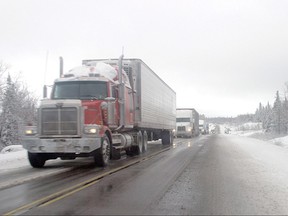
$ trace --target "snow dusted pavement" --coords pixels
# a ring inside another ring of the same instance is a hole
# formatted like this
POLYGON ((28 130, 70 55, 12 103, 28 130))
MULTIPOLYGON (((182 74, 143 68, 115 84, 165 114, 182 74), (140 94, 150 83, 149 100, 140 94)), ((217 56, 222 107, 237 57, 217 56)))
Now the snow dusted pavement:
MULTIPOLYGON (((80 190, 74 194, 44 207, 37 207, 27 210, 27 215, 48 215, 69 213, 75 215, 112 214, 116 213, 125 215, 130 214, 189 215, 288 215, 288 149, 282 146, 269 141, 263 141, 243 136, 228 134, 219 134, 190 139, 176 139, 172 148, 154 157, 110 175, 86 189, 80 190)), ((63 161, 57 160, 42 169, 32 169, 27 161, 21 164, 21 153, 26 161, 26 152, 14 154, 14 161, 6 158, 6 162, 10 164, 8 169, 1 168, 5 175, 13 179, 29 180, 42 177, 71 168, 75 167, 81 160, 65 166, 63 161)), ((59 185, 58 190, 62 190, 61 181, 66 181, 72 184, 70 180, 65 173, 56 179, 48 178, 44 185, 32 181, 28 184, 34 191, 23 191, 23 196, 39 195, 38 200, 45 196, 40 192, 53 193, 49 189, 54 182, 59 185)), ((13 191, 13 187, 2 191, 2 196, 2 211, 7 212, 18 207, 17 202, 13 208, 6 209, 5 201, 11 202, 14 196, 6 197, 11 194, 6 191, 13 191)), ((83 181, 87 181, 86 175, 79 170, 83 181)), ((0 180, 1 184, 9 181, 1 175, 0 180)), ((6 155, 13 155, 11 152, 6 155)))
MULTIPOLYGON (((71 168, 55 167, 52 169, 33 169, 30 165, 27 156, 27 151, 18 145, 9 147, 11 148, 7 151, 2 151, 0 154, 0 165, 1 163, 0 170, 1 173, 0 178, 0 189, 6 188, 27 182, 37 178, 46 177, 50 175, 54 175, 60 173, 71 170, 71 168)), ((55 164, 56 161, 49 161, 48 164, 55 164)), ((58 163, 62 161, 57 160, 58 163)))
POLYGON ((288 215, 288 153, 287 149, 274 145, 269 142, 261 141, 256 139, 228 134, 226 135, 212 135, 210 141, 205 143, 201 151, 194 158, 161 199, 151 210, 151 214, 174 215, 278 215, 288 215))
POLYGON ((284 147, 287 145, 279 146, 270 141, 263 141, 251 138, 239 137, 235 136, 231 136, 230 140, 237 148, 247 156, 247 165, 249 165, 250 160, 252 165, 257 169, 254 169, 254 173, 248 173, 253 171, 247 166, 247 173, 251 176, 255 176, 255 178, 247 179, 242 180, 251 185, 251 190, 252 191, 257 189, 252 187, 252 185, 256 186, 260 189, 258 192, 261 197, 254 197, 262 201, 268 206, 262 207, 262 211, 259 211, 259 214, 274 214, 287 215, 288 213, 288 167, 288 149, 284 147))

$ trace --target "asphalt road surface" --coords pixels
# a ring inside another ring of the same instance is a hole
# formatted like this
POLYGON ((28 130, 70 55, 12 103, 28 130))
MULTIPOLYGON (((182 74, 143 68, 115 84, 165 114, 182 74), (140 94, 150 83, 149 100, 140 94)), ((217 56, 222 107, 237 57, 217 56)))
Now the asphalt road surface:
POLYGON ((175 139, 172 147, 164 148, 158 143, 148 144, 150 149, 154 148, 153 155, 147 154, 143 156, 124 159, 118 162, 113 161, 111 167, 105 169, 95 168, 89 165, 55 175, 7 188, 0 191, 0 213, 35 215, 116 215, 143 215, 148 214, 168 215, 207 214, 222 215, 269 215, 273 214, 288 215, 288 185, 286 175, 281 175, 285 170, 274 170, 252 152, 245 148, 244 142, 253 142, 253 140, 229 135, 208 135, 190 139, 175 139))

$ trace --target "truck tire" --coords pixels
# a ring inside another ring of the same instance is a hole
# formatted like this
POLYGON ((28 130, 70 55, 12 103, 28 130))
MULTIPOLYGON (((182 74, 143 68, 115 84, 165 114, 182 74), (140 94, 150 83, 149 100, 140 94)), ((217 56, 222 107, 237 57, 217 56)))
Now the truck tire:
POLYGON ((133 155, 140 155, 143 151, 143 136, 141 132, 142 131, 138 131, 136 139, 136 143, 135 144, 137 145, 132 145, 130 148, 131 151, 133 155))
POLYGON ((143 153, 147 151, 147 149, 148 145, 147 147, 148 141, 148 135, 146 131, 144 131, 142 132, 143 140, 142 151, 143 153))
POLYGON ((129 156, 134 156, 134 154, 132 148, 133 147, 128 147, 130 148, 125 149, 126 155, 129 156))
POLYGON ((117 160, 121 159, 121 150, 120 149, 116 149, 112 147, 112 152, 111 159, 113 160, 117 160))
POLYGON ((163 146, 164 145, 169 145, 173 143, 173 137, 172 133, 169 132, 171 131, 162 131, 161 136, 163 146))
POLYGON ((143 152, 143 136, 141 131, 138 131, 137 136, 136 143, 138 144, 135 146, 131 146, 134 148, 133 152, 134 150, 134 154, 139 155, 143 152))
POLYGON ((154 140, 153 133, 154 132, 149 132, 147 133, 148 135, 148 141, 153 141, 154 140))
POLYGON ((106 135, 104 135, 101 140, 101 146, 100 148, 96 150, 94 157, 94 161, 97 166, 104 167, 108 165, 110 158, 111 145, 109 139, 106 135))
POLYGON ((34 168, 41 168, 45 165, 46 159, 43 155, 40 154, 42 153, 32 153, 28 151, 28 159, 30 163, 30 165, 34 168))

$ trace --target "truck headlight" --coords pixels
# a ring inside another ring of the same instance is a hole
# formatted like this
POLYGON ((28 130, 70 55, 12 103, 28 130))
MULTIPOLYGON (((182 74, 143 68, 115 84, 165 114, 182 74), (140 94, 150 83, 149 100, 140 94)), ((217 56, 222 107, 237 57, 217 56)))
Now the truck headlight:
POLYGON ((97 126, 85 126, 84 129, 84 133, 87 134, 95 134, 99 131, 98 130, 97 126))
POLYGON ((25 135, 28 136, 32 136, 37 134, 37 127, 35 126, 26 126, 25 129, 25 135))
POLYGON ((191 132, 192 128, 190 127, 188 127, 187 130, 189 132, 191 132))

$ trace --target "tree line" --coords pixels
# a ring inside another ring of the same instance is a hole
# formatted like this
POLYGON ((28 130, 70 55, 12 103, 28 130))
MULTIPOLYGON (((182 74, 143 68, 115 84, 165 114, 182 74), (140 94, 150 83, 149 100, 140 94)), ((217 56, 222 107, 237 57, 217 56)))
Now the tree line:
MULTIPOLYGON (((272 106, 268 101, 267 106, 263 106, 262 103, 259 103, 259 106, 256 111, 254 116, 255 120, 255 121, 262 122, 262 126, 265 131, 268 132, 275 132, 279 134, 287 134, 288 132, 288 102, 286 93, 284 93, 284 97, 280 98, 279 91, 277 91, 275 96, 275 100, 272 106)), ((285 87, 288 87, 287 83, 285 87)))
MULTIPOLYGON (((15 76, 11 76, 8 65, 0 61, 0 150, 7 146, 15 144, 21 144, 20 138, 24 131, 23 126, 27 124, 35 124, 37 119, 36 118, 36 111, 37 103, 38 99, 29 91, 25 83, 21 82, 20 78, 15 76)), ((16 74, 20 76, 20 73, 16 74)))
POLYGON ((272 105, 268 102, 265 106, 260 102, 258 107, 255 112, 256 113, 250 114, 243 114, 236 117, 224 117, 206 118, 209 122, 213 123, 222 124, 226 123, 238 125, 243 124, 249 122, 258 122, 262 124, 262 128, 269 133, 288 134, 288 81, 285 84, 285 92, 283 92, 283 96, 281 98, 279 91, 276 91, 275 100, 272 105))

